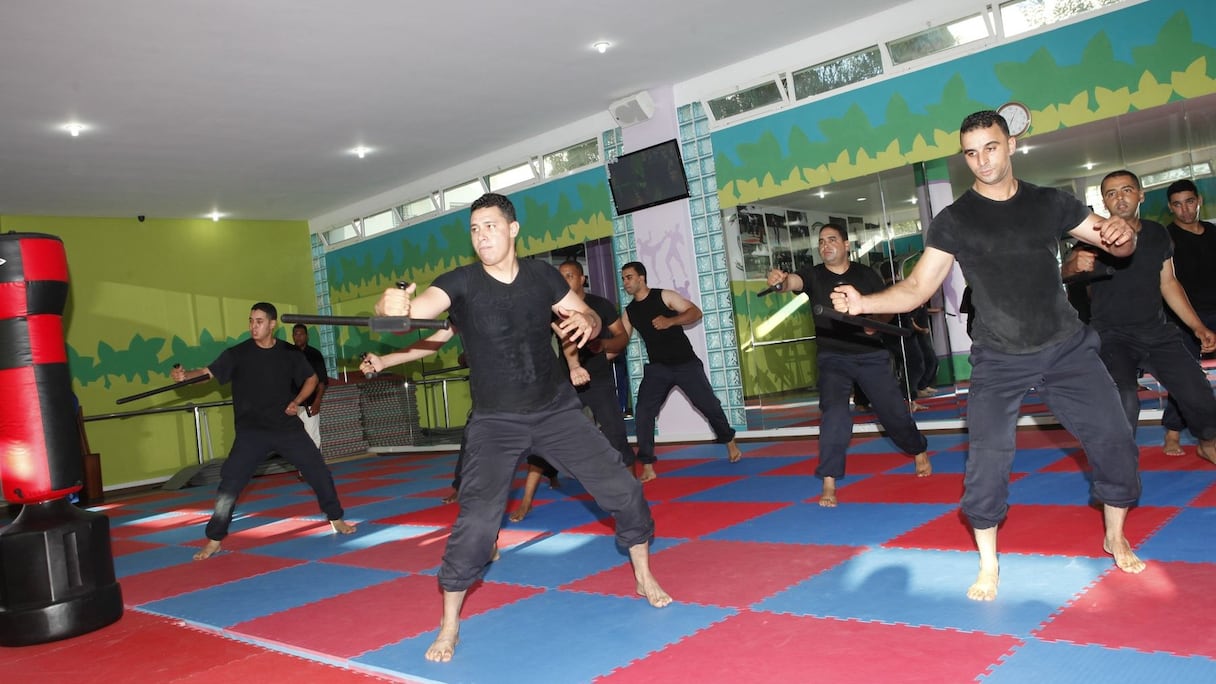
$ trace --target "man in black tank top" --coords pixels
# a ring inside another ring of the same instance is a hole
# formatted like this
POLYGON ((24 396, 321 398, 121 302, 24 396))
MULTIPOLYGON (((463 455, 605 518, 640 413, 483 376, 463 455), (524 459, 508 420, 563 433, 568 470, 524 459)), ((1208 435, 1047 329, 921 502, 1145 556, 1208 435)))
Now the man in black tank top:
POLYGON ((425 654, 428 661, 451 661, 459 636, 459 615, 467 591, 481 576, 497 550, 496 541, 516 468, 524 454, 535 451, 579 480, 601 508, 615 516, 617 544, 628 549, 638 593, 654 607, 664 607, 672 601, 649 570, 649 545, 654 535, 654 522, 640 484, 625 467, 620 454, 584 415, 578 399, 551 346, 551 317, 557 313, 559 334, 581 346, 598 335, 602 321, 572 290, 555 268, 542 261, 517 259, 514 242, 520 228, 512 203, 504 196, 489 192, 471 205, 470 234, 479 261, 444 273, 412 301, 415 288, 385 290, 375 307, 377 315, 434 318, 448 310, 458 322, 468 364, 473 411, 465 430, 467 439, 458 497, 460 510, 447 544, 437 579, 443 591, 443 615, 438 635, 425 654))
POLYGON ((673 388, 679 387, 691 403, 708 421, 715 435, 715 442, 726 444, 730 462, 738 462, 743 454, 735 442, 735 432, 710 384, 701 361, 696 355, 682 327, 693 324, 702 319, 702 310, 674 291, 647 287, 645 266, 637 261, 622 266, 622 281, 625 291, 633 297, 621 317, 627 335, 614 337, 606 347, 616 352, 623 351, 634 329, 638 330, 645 344, 649 361, 646 365, 635 405, 635 420, 638 448, 637 459, 642 465, 641 482, 657 478, 655 470, 654 433, 657 415, 673 388))

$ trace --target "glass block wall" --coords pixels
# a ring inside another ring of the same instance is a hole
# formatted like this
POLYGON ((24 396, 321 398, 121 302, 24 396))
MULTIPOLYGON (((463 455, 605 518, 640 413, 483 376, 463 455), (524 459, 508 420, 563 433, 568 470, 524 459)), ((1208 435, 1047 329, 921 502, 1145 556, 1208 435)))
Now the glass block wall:
MULTIPOLYGON (((311 250, 314 284, 314 294, 316 302, 316 312, 321 315, 328 315, 332 314, 326 263, 325 244, 319 234, 310 234, 311 250)), ((324 357, 332 377, 340 377, 340 371, 337 361, 336 351, 335 330, 332 325, 314 326, 319 336, 319 349, 324 357)))
POLYGON ((694 250, 697 266, 708 358, 704 359, 710 381, 732 425, 737 429, 747 428, 734 316, 730 276, 720 209, 708 117, 699 101, 677 108, 681 149, 690 191, 689 207, 691 216, 694 250))

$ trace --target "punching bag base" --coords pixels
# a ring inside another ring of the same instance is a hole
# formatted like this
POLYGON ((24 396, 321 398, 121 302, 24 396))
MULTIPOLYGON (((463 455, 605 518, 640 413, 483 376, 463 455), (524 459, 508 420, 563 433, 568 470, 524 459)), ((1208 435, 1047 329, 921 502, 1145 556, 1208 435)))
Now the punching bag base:
POLYGON ((26 505, 13 523, 0 534, 0 646, 22 646, 61 640, 94 631, 117 621, 123 614, 121 590, 115 578, 109 531, 109 519, 104 515, 76 508, 64 499, 26 505))

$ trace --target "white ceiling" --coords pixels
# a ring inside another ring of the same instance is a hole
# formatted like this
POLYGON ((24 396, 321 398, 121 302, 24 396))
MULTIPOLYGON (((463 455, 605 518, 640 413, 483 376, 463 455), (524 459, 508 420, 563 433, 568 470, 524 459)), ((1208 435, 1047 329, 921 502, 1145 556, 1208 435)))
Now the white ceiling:
POLYGON ((697 3, 623 0, 600 3, 552 0, 454 2, 253 0, 5 0, 0 6, 0 215, 47 215, 199 217, 216 209, 243 219, 309 219, 587 117, 606 113, 608 103, 644 89, 674 84, 895 6, 897 0, 749 0, 701 0, 697 3), (74 139, 59 127, 73 119, 91 128, 74 139), (348 151, 359 144, 376 149, 365 160, 356 160, 348 151), (615 44, 604 56, 589 46, 601 38, 615 44))

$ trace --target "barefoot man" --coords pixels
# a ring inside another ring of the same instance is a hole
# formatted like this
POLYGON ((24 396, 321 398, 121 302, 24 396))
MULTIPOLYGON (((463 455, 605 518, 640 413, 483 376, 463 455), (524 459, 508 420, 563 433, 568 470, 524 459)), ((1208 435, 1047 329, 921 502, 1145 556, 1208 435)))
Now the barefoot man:
POLYGON ((507 197, 489 192, 471 205, 470 228, 472 242, 479 261, 441 275, 411 302, 415 288, 386 290, 375 307, 377 314, 433 318, 448 310, 459 320, 466 353, 474 409, 465 430, 468 439, 459 494, 460 511, 447 544, 438 577, 443 594, 443 614, 438 635, 425 654, 428 661, 451 661, 459 636, 460 611, 468 588, 480 579, 491 557, 517 464, 524 454, 534 450, 581 482, 600 507, 615 516, 617 543, 628 549, 638 593, 658 608, 672 602, 649 569, 649 546, 655 526, 640 484, 624 466, 619 453, 584 415, 575 391, 560 367, 551 345, 551 315, 558 314, 557 331, 581 346, 598 335, 601 320, 572 290, 555 268, 541 261, 517 259, 514 242, 520 228, 513 205, 507 197))
POLYGON ((703 364, 694 351, 682 327, 697 323, 703 316, 701 309, 672 289, 648 288, 646 267, 639 262, 629 262, 622 267, 622 287, 633 298, 620 317, 626 333, 604 342, 604 350, 618 353, 624 350, 634 329, 638 331, 646 347, 648 358, 635 406, 637 442, 637 461, 642 464, 641 482, 656 479, 654 441, 654 430, 659 411, 674 388, 679 387, 696 410, 700 412, 710 424, 717 442, 726 444, 729 462, 738 462, 743 454, 735 442, 735 434, 706 375, 703 364))
POLYGON ((236 434, 231 450, 221 469, 215 508, 205 531, 208 543, 194 555, 194 560, 203 560, 218 552, 232 520, 237 499, 260 465, 273 451, 295 466, 316 495, 319 506, 335 532, 350 535, 356 528, 343 520, 344 513, 330 472, 320 452, 297 415, 317 387, 318 378, 307 359, 286 342, 273 336, 277 321, 277 310, 272 304, 260 302, 253 305, 249 317, 250 339, 225 350, 207 368, 192 370, 175 367, 170 376, 177 382, 201 376, 213 377, 222 383, 232 382, 233 411, 236 434))
POLYGON ((1139 497, 1138 450, 1111 378, 1098 355, 1098 334, 1083 326, 1065 296, 1057 260, 1059 240, 1067 234, 1121 257, 1134 253, 1137 233, 1119 217, 1104 219, 1090 212, 1083 202, 1059 190, 1037 187, 1014 178, 1011 161, 1017 142, 1001 115, 985 110, 968 116, 959 128, 963 155, 975 178, 973 186, 935 218, 926 234, 926 250, 908 278, 881 292, 863 296, 850 286, 839 286, 832 296, 836 309, 856 315, 910 311, 934 294, 957 259, 972 290, 976 309, 983 312, 974 325, 968 421, 970 441, 961 506, 973 529, 980 558, 979 576, 966 595, 975 600, 994 600, 998 586, 997 527, 1006 517, 1009 478, 1016 447, 1016 420, 1022 399, 1033 387, 1066 427, 1081 441, 1092 469, 1091 496, 1103 504, 1105 529, 1103 547, 1125 573, 1140 573, 1146 566, 1133 552, 1123 530, 1128 509, 1139 497))
MULTIPOLYGON (((847 450, 853 434, 853 419, 848 405, 855 382, 868 398, 887 434, 903 452, 914 457, 916 476, 926 478, 933 471, 926 451, 927 441, 913 419, 891 369, 890 355, 881 337, 873 330, 818 317, 815 321, 816 350, 819 379, 821 421, 819 462, 814 474, 823 481, 819 506, 831 507, 837 506, 836 480, 844 476, 847 450)), ((806 267, 794 273, 773 269, 767 275, 768 286, 784 292, 807 292, 813 305, 832 307, 830 295, 836 285, 849 284, 864 294, 883 290, 883 278, 870 267, 851 261, 848 254, 848 238, 844 227, 829 222, 820 229, 817 246, 824 263, 806 267)), ((891 316, 876 316, 877 321, 885 322, 891 316)))

